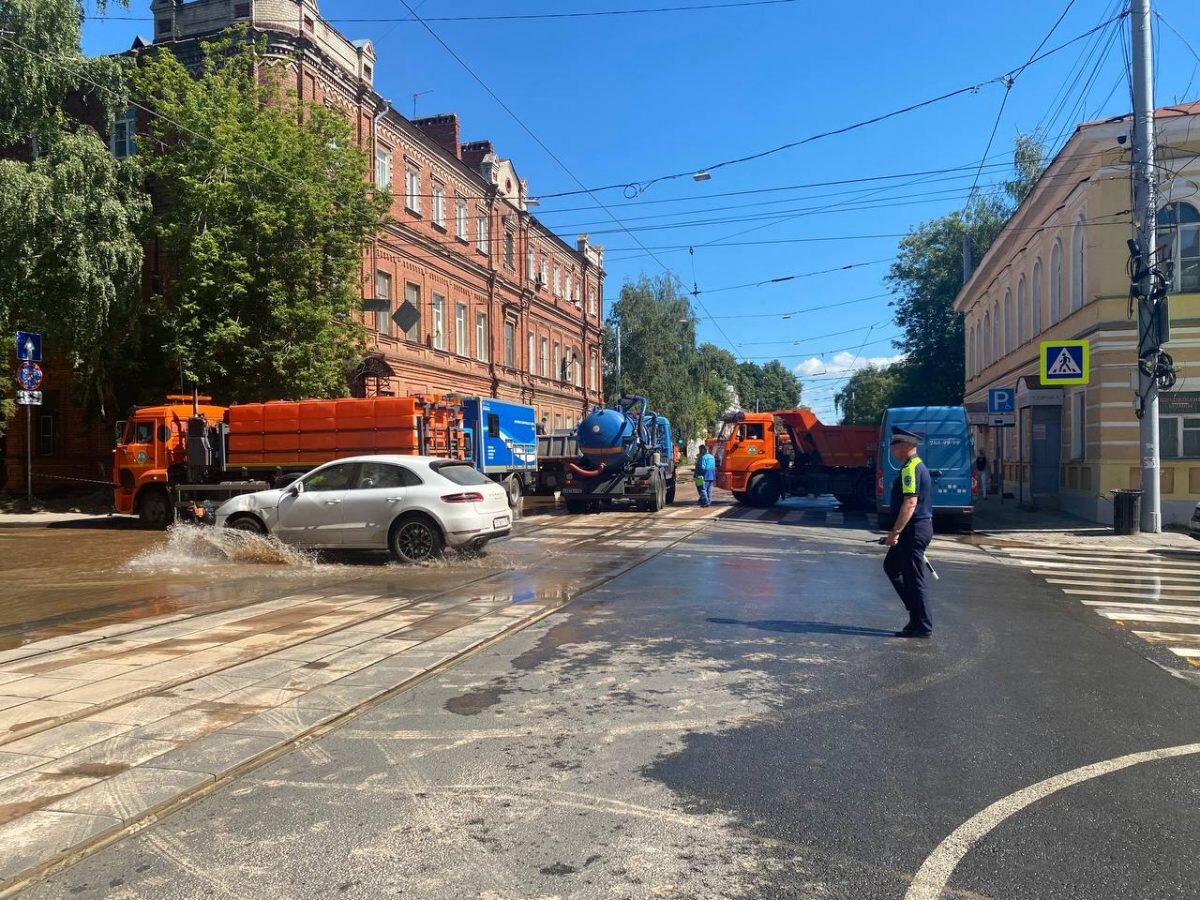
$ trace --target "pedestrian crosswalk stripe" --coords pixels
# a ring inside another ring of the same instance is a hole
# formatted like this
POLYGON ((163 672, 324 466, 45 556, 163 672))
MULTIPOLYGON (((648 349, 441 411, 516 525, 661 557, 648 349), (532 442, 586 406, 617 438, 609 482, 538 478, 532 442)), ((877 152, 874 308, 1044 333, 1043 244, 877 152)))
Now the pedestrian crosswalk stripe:
POLYGON ((1098 610, 1098 614, 1104 618, 1115 621, 1124 622, 1142 622, 1164 624, 1191 625, 1193 626, 1200 625, 1200 616, 1161 612, 1110 611, 1098 610))
POLYGON ((1162 611, 1173 611, 1195 613, 1200 611, 1199 607, 1174 604, 1165 604, 1095 600, 1082 600, 1081 603, 1086 606, 1110 609, 1151 610, 1162 611))
POLYGON ((1181 591, 1177 592, 1157 589, 1145 591, 1112 591, 1091 589, 1061 588, 1067 595, 1080 596, 1109 597, 1143 599, 1163 599, 1173 601, 1191 601, 1200 602, 1200 593, 1193 591, 1181 591))
POLYGON ((1045 562, 1031 563, 1025 561, 1032 571, 1039 573, 1044 573, 1055 570, 1077 570, 1081 571, 1127 573, 1134 571, 1141 573, 1172 575, 1183 575, 1194 573, 1196 577, 1200 579, 1200 567, 1178 567, 1138 566, 1134 568, 1129 565, 1115 565, 1072 563, 1061 563, 1045 562))
POLYGON ((1054 584, 1092 584, 1108 586, 1133 587, 1143 584, 1152 586, 1165 585, 1169 589, 1189 585, 1197 585, 1198 581, 1197 577, 1177 575, 1141 575, 1108 573, 1089 575, 1083 572, 1047 572, 1047 582, 1054 584))
POLYGON ((1132 632, 1137 636, 1150 643, 1193 644, 1200 645, 1200 633, 1174 632, 1150 631, 1136 631, 1132 632))
POLYGON ((1170 647, 1171 652, 1181 657, 1190 658, 1200 658, 1200 648, 1170 647))
POLYGON ((1173 554, 1152 554, 1143 552, 1121 553, 1081 553, 1070 551, 1048 551, 1021 549, 1008 551, 1007 555, 1030 562, 1043 560, 1048 561, 1122 563, 1133 565, 1151 564, 1156 565, 1169 565, 1200 566, 1200 555, 1186 553, 1177 555, 1173 554))

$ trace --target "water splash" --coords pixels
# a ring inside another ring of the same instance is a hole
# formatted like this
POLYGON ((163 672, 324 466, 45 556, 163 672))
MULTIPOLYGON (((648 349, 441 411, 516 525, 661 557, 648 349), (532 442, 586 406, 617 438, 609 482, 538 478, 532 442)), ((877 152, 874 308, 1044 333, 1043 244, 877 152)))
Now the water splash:
POLYGON ((315 556, 285 545, 273 538, 236 530, 190 525, 172 525, 166 532, 167 542, 136 555, 126 566, 126 570, 182 573, 200 568, 219 567, 232 563, 301 568, 312 568, 317 564, 315 556))

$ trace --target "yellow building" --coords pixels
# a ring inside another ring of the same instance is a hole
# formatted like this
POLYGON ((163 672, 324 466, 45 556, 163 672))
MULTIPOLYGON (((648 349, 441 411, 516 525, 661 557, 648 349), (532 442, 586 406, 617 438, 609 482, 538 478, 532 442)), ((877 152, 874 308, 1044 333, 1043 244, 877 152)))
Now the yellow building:
MULTIPOLYGON (((1034 508, 1060 508, 1098 522, 1112 521, 1111 491, 1140 485, 1139 424, 1135 414, 1136 312, 1130 308, 1127 241, 1135 236, 1131 212, 1131 120, 1123 117, 1080 125, 978 264, 956 298, 955 308, 965 316, 966 356, 966 403, 974 422, 982 419, 990 387, 1016 390, 1016 426, 1009 428, 978 428, 975 445, 989 457, 994 475, 1003 474, 1005 490, 1034 508), (1091 347, 1090 383, 1077 387, 1046 387, 1039 382, 1039 342, 1054 339, 1087 339, 1091 347)), ((1164 524, 1187 522, 1200 495, 1200 102, 1160 109, 1156 114, 1159 185, 1159 260, 1172 259, 1174 276, 1170 299, 1171 341, 1163 348, 1174 357, 1179 377, 1175 388, 1160 395, 1162 455, 1161 486, 1164 524)))

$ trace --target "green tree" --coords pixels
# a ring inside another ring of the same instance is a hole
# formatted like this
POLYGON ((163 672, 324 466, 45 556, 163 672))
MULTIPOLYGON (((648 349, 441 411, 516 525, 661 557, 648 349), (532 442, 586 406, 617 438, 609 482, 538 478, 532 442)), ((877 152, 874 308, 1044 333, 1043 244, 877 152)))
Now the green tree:
POLYGON ((652 408, 671 421, 677 437, 686 440, 695 436, 701 426, 697 401, 700 393, 696 362, 695 319, 690 303, 676 279, 666 276, 652 278, 643 276, 635 282, 628 282, 622 287, 619 299, 610 306, 608 321, 609 338, 605 342, 606 385, 609 403, 617 396, 615 332, 618 325, 621 331, 622 362, 621 393, 647 396, 652 408))
POLYGON ((963 317, 953 310, 953 302, 963 282, 963 248, 968 242, 974 259, 980 259, 1039 178, 1045 164, 1045 148, 1036 134, 1018 137, 1014 151, 1012 177, 1001 185, 1001 195, 978 195, 961 211, 921 224, 902 239, 886 281, 897 295, 893 303, 896 322, 904 333, 895 344, 907 357, 899 372, 905 393, 929 405, 955 405, 962 402, 965 381, 963 317))
POLYGON ((146 160, 156 185, 155 231, 173 268, 155 299, 142 341, 148 356, 158 357, 141 389, 152 396, 171 386, 197 384, 224 400, 340 395, 346 391, 348 367, 363 353, 365 330, 360 322, 362 251, 384 222, 391 197, 373 187, 365 153, 354 144, 351 126, 343 114, 319 105, 302 104, 284 86, 284 64, 267 57, 264 44, 249 40, 244 30, 234 30, 218 41, 203 44, 198 71, 190 71, 170 51, 151 54, 133 76, 138 96, 157 113, 150 122, 150 138, 163 149, 146 160))
MULTIPOLYGON (((115 112, 126 108, 125 61, 119 58, 86 59, 79 48, 83 0, 9 0, 0 6, 0 138, 14 153, 0 163, 0 279, 6 287, 0 294, 0 333, 9 334, 17 327, 43 332, 47 351, 61 353, 74 370, 73 383, 91 409, 111 409, 116 349, 137 315, 143 252, 141 232, 150 210, 137 159, 115 160, 106 140, 115 112), (88 121, 78 121, 65 111, 72 96, 88 121)), ((14 386, 5 370, 0 385, 9 396, 14 386)), ((11 402, 4 401, 0 424, 12 413, 11 402)), ((50 381, 66 374, 50 370, 50 381)))
POLYGON ((900 362, 885 366, 869 366, 855 372, 846 383, 834 396, 835 407, 841 412, 841 424, 854 425, 878 425, 885 410, 893 406, 906 405, 901 395, 904 388, 904 365, 900 362))

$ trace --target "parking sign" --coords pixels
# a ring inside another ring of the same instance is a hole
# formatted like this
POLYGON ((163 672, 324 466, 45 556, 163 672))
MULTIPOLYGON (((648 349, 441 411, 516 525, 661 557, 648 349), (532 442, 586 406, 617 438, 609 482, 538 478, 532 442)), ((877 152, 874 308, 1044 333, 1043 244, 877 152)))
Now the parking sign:
POLYGON ((1015 388, 993 388, 988 390, 988 414, 1009 414, 1015 412, 1015 388))

